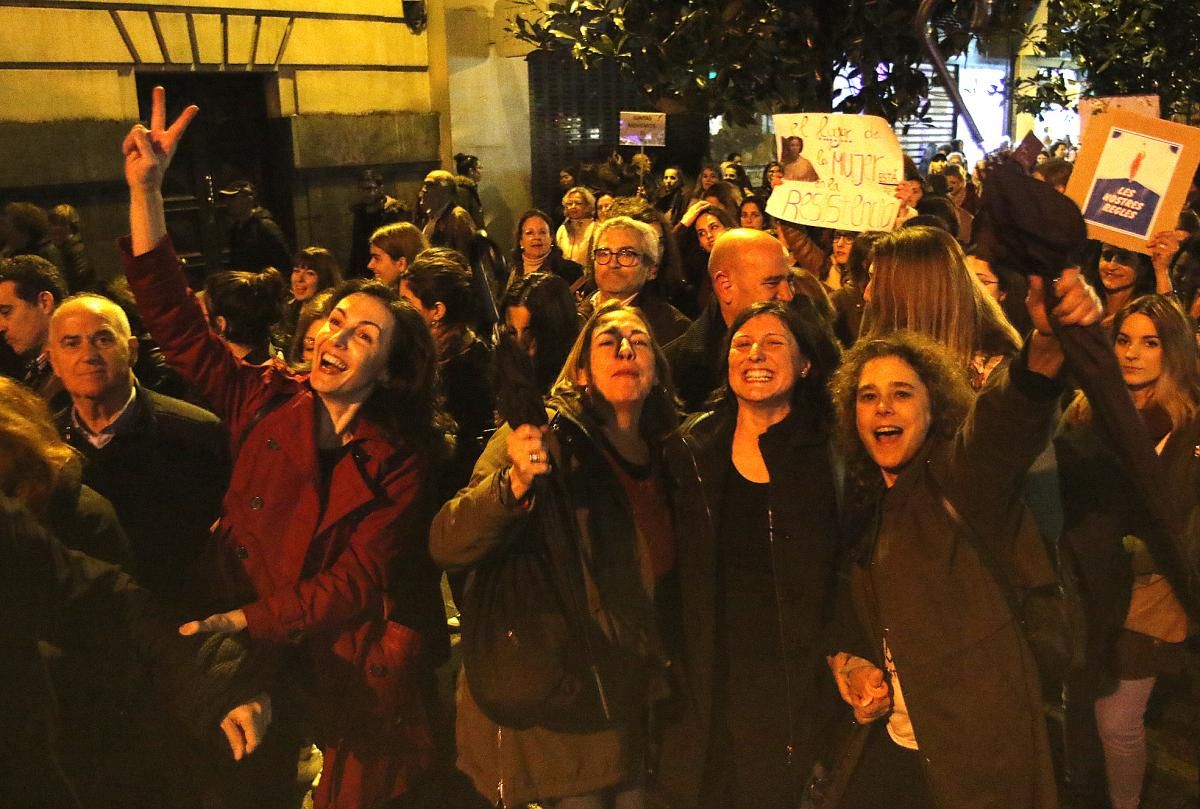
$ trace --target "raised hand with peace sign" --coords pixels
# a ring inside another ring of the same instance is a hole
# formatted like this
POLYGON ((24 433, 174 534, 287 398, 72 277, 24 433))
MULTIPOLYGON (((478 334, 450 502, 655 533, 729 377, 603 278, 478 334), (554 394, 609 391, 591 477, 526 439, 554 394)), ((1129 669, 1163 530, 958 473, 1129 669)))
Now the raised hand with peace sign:
POLYGON ((163 177, 188 126, 200 109, 194 105, 188 106, 170 126, 166 128, 166 102, 164 89, 160 86, 153 89, 151 120, 149 128, 140 123, 134 126, 123 142, 122 150, 125 157, 125 170, 126 180, 131 189, 158 190, 161 186, 163 177))
POLYGON ((153 89, 150 128, 140 123, 132 128, 122 144, 125 166, 125 175, 131 197, 131 236, 134 255, 140 255, 150 251, 167 235, 161 192, 163 177, 189 124, 199 111, 197 106, 189 105, 170 126, 166 126, 166 101, 164 89, 160 86, 153 89))

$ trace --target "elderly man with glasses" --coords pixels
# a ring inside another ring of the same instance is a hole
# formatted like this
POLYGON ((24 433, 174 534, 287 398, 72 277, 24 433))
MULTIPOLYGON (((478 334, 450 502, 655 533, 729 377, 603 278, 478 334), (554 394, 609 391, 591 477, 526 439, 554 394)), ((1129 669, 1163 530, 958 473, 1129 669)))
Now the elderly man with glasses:
POLYGON ((624 216, 616 216, 598 224, 592 256, 595 293, 581 301, 578 308, 582 317, 586 318, 605 302, 613 300, 640 308, 657 341, 663 345, 683 334, 690 324, 690 320, 670 304, 644 285, 657 274, 662 251, 658 234, 649 225, 624 216))

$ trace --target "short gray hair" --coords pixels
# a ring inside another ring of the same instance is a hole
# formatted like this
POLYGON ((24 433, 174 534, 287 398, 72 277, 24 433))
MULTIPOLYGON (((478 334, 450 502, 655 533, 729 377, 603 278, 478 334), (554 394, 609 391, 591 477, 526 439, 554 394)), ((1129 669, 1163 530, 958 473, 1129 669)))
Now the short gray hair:
POLYGON ((82 303, 92 302, 96 306, 88 307, 94 310, 103 309, 104 313, 111 318, 117 328, 120 337, 127 339, 133 336, 130 322, 126 313, 118 304, 111 299, 95 293, 80 293, 64 299, 51 315, 50 324, 52 329, 55 321, 59 319, 67 305, 75 302, 82 303))
POLYGON ((611 229, 622 229, 632 231, 637 234, 644 261, 651 266, 657 266, 661 257, 661 248, 658 234, 647 224, 626 216, 616 216, 602 221, 597 227, 594 238, 594 244, 599 245, 602 237, 611 229))

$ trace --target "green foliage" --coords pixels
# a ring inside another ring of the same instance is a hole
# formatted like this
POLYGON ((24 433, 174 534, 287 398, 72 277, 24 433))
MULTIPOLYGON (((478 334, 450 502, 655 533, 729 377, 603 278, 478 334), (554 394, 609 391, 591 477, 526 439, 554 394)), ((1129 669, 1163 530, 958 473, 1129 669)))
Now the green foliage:
MULTIPOLYGON (((602 59, 614 59, 661 110, 724 115, 733 124, 747 124, 758 114, 831 109, 835 75, 860 80, 861 89, 839 100, 836 112, 867 112, 894 121, 919 113, 930 82, 917 66, 926 60, 913 26, 918 0, 549 0, 547 11, 538 13, 529 0, 530 10, 514 20, 515 36, 545 50, 568 52, 585 66, 602 59)), ((938 7, 939 33, 947 56, 964 50, 970 38, 962 29, 973 4, 967 0, 942 0, 938 7)), ((1008 0, 997 5, 1013 6, 1022 0, 1008 0)))
MULTIPOLYGON (((1164 117, 1189 117, 1195 104, 1200 100, 1200 84, 1195 80, 1200 68, 1200 3, 1195 0, 1050 0, 1048 24, 1032 32, 1034 40, 1044 37, 1037 47, 1040 55, 1063 59, 1062 66, 1069 66, 1068 58, 1080 70, 1084 96, 1159 94, 1164 117)), ((1053 106, 1074 107, 1077 100, 1057 70, 1047 68, 1017 82, 1018 109, 1035 114, 1053 106)))

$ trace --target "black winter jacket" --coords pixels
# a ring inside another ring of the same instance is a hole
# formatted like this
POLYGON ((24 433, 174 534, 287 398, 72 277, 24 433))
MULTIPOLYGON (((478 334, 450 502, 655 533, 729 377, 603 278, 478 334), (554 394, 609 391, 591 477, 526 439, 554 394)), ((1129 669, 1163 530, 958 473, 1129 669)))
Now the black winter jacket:
MULTIPOLYGON (((780 647, 786 674, 776 690, 760 697, 789 715, 792 769, 802 783, 818 753, 819 730, 838 705, 823 654, 823 632, 833 599, 840 543, 837 489, 827 426, 810 413, 794 412, 759 438, 760 449, 769 472, 770 545, 779 636, 763 640, 780 647)), ((723 687, 715 674, 726 651, 718 647, 720 617, 718 537, 727 478, 732 472, 732 445, 737 416, 735 404, 722 403, 716 411, 691 417, 668 442, 666 452, 676 534, 681 620, 671 622, 668 644, 682 665, 676 668, 685 696, 680 712, 664 731, 659 788, 673 809, 695 809, 704 805, 702 778, 714 732, 714 696, 723 687)), ((769 623, 744 627, 747 633, 762 632, 769 623)))

